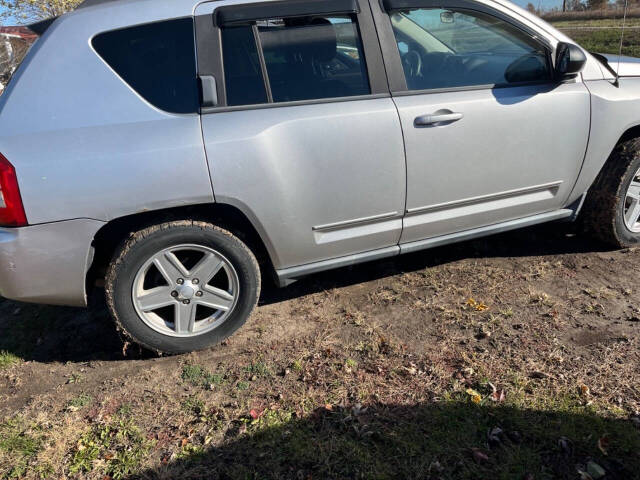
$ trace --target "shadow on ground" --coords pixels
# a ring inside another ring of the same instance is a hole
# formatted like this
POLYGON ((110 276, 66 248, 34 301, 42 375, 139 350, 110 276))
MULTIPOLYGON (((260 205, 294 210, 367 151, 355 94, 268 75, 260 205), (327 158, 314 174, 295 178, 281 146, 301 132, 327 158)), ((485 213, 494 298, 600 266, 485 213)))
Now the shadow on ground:
MULTIPOLYGON (((566 254, 601 251, 606 247, 586 237, 572 234, 572 224, 549 224, 462 243, 445 246, 417 253, 321 273, 303 279, 287 288, 280 289, 265 281, 260 303, 264 305, 276 303, 324 290, 342 287, 469 258, 508 257, 566 254)), ((46 362, 58 361, 119 360, 124 359, 123 350, 124 344, 117 333, 106 309, 101 289, 93 294, 92 306, 89 310, 24 304, 0 300, 0 351, 6 351, 27 360, 46 362)), ((127 358, 147 358, 153 354, 135 347, 127 349, 127 358)))
POLYGON ((179 458, 170 460, 160 467, 148 470, 129 478, 190 479, 319 479, 323 478, 376 479, 394 478, 403 479, 507 479, 512 480, 598 478, 605 480, 634 478, 640 467, 640 433, 631 421, 606 419, 589 413, 588 408, 581 412, 562 413, 528 410, 499 406, 482 406, 467 402, 434 403, 410 406, 374 405, 364 409, 322 408, 303 418, 293 418, 285 412, 266 410, 258 420, 236 421, 227 431, 222 445, 204 450, 188 450, 179 458), (580 476, 579 470, 590 473, 592 477, 580 476), (602 437, 601 445, 608 455, 597 447, 602 437))
POLYGON ((579 228, 578 224, 570 223, 556 222, 522 229, 469 241, 447 245, 414 253, 315 274, 282 289, 266 287, 261 297, 261 304, 270 304, 329 289, 343 287, 363 282, 454 262, 470 258, 524 257, 573 254, 609 251, 610 247, 585 235, 575 233, 579 228))

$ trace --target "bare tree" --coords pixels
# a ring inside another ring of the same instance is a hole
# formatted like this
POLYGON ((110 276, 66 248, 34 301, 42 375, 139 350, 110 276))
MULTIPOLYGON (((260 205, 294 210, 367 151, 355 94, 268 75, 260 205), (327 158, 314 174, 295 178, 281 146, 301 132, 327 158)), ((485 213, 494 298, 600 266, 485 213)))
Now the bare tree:
POLYGON ((0 0, 0 21, 10 18, 14 19, 20 23, 27 23, 44 19, 60 15, 75 8, 83 0, 0 0))

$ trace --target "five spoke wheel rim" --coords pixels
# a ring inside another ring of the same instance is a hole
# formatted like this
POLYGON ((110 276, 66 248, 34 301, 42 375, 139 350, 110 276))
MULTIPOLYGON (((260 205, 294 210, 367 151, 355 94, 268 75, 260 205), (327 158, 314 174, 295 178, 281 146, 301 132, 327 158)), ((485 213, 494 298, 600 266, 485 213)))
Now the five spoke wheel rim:
POLYGON ((632 232, 636 233, 640 232, 640 168, 634 175, 625 195, 625 199, 623 207, 623 214, 626 227, 632 232))
POLYGON ((230 316, 236 305, 239 292, 239 282, 237 272, 231 263, 222 254, 208 247, 192 244, 183 244, 163 249, 155 254, 142 265, 135 276, 132 288, 132 297, 134 308, 144 323, 154 330, 165 335, 180 337, 190 337, 204 334, 220 326, 230 316))

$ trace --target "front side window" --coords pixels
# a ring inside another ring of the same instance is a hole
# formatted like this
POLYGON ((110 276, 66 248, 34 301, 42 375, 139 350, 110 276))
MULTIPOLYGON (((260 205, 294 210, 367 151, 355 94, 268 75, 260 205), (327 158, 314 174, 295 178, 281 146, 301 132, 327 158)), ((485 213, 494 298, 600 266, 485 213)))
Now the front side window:
POLYGON ((327 17, 322 16, 287 18, 275 18, 254 22, 250 25, 222 27, 222 43, 228 106, 265 103, 270 99, 274 102, 283 102, 355 96, 370 94, 370 90, 364 54, 355 18, 347 15, 327 17))
POLYGON ((500 86, 528 82, 542 82, 551 80, 551 69, 547 50, 529 34, 502 20, 478 11, 434 8, 391 12, 391 21, 409 90, 417 90, 486 85, 500 86))

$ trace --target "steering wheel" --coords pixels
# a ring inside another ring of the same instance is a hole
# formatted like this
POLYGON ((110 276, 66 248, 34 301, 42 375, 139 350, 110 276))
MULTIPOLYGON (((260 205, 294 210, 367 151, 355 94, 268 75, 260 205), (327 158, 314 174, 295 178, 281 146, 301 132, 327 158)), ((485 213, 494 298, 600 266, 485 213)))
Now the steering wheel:
POLYGON ((422 57, 418 52, 414 50, 409 50, 402 58, 402 60, 405 71, 408 75, 407 76, 414 78, 422 76, 422 57))

